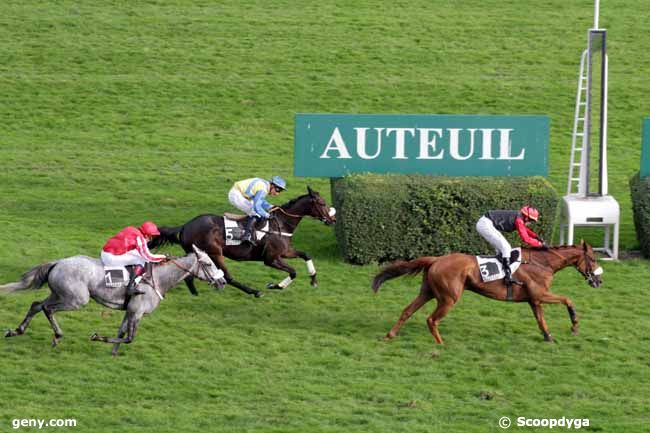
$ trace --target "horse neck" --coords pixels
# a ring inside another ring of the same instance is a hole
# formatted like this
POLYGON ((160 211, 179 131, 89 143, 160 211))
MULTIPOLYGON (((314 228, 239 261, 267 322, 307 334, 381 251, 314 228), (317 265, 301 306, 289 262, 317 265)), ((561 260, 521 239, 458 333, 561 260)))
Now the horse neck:
POLYGON ((548 265, 552 268, 554 273, 569 266, 575 265, 581 256, 581 251, 576 247, 569 247, 565 248, 561 247, 553 247, 545 252, 548 265))
POLYGON ((306 212, 303 208, 304 206, 300 204, 300 199, 290 202, 284 205, 280 206, 279 217, 278 219, 283 225, 282 229, 290 233, 294 231, 305 215, 306 217, 306 212))
POLYGON ((196 262, 196 258, 195 254, 190 254, 188 255, 177 259, 173 259, 178 265, 170 261, 153 267, 153 278, 157 289, 161 291, 163 294, 176 285, 188 276, 188 272, 183 269, 191 270, 194 266, 196 262))

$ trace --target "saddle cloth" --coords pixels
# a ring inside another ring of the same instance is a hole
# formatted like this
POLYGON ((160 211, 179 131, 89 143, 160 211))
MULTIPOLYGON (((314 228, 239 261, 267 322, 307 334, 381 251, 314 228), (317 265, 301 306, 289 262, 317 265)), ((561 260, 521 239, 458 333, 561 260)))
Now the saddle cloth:
POLYGON ((124 267, 108 267, 104 266, 104 278, 106 286, 112 288, 117 288, 128 285, 129 279, 130 278, 128 270, 124 267))
MULTIPOLYGON (((495 256, 476 256, 477 261, 483 282, 489 282, 501 279, 504 279, 505 275, 501 261, 495 256)), ((513 251, 518 251, 518 259, 514 262, 510 264, 511 273, 514 274, 521 264, 521 248, 514 248, 513 251)))
MULTIPOLYGON (((224 214, 223 218, 224 222, 224 237, 227 246, 236 245, 240 245, 242 242, 241 237, 244 232, 243 226, 246 221, 246 216, 242 216, 231 214, 224 214)), ((256 238, 259 242, 266 234, 266 231, 268 231, 269 225, 267 220, 261 230, 256 230, 256 238)))

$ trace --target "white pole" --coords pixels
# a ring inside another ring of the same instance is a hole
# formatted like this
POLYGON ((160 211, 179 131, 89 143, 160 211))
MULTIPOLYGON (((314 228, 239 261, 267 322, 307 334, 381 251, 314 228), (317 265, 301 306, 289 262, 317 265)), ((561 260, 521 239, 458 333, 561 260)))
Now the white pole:
POLYGON ((598 29, 599 27, 599 1, 601 0, 595 0, 595 4, 594 23, 594 29, 598 29))

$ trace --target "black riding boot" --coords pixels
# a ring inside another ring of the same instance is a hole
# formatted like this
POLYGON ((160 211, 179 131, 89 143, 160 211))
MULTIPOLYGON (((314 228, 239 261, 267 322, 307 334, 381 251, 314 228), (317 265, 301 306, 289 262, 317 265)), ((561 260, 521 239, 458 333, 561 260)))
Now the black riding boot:
POLYGON ((136 279, 140 276, 141 273, 137 272, 137 268, 141 265, 136 265, 134 266, 127 266, 128 272, 129 270, 130 279, 126 289, 126 293, 127 297, 130 297, 146 293, 137 289, 136 279))
POLYGON ((254 235, 255 225, 257 221, 257 217, 253 216, 252 216, 247 219, 245 227, 244 232, 242 236, 242 241, 247 241, 253 244, 254 246, 256 240, 254 235))
POLYGON ((503 256, 501 260, 502 262, 503 268, 505 275, 504 279, 507 286, 511 286, 513 283, 516 284, 523 285, 523 282, 520 281, 513 278, 511 274, 510 263, 510 258, 503 258, 503 256))

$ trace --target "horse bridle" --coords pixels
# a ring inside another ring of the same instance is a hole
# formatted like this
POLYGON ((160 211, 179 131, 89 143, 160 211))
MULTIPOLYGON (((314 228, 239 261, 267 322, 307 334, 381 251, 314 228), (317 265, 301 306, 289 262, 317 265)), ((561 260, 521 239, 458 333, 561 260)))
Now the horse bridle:
POLYGON ((578 269, 580 270, 579 265, 580 265, 580 261, 584 261, 586 265, 585 268, 585 272, 580 271, 583 276, 588 283, 592 286, 596 284, 595 276, 596 278, 603 273, 603 269, 600 266, 595 269, 594 270, 592 264, 596 261, 590 257, 587 253, 587 251, 584 251, 582 256, 580 260, 576 263, 578 269))
MULTIPOLYGON (((591 263, 595 261, 588 255, 586 251, 583 251, 583 254, 578 262, 576 262, 576 267, 590 285, 592 285, 596 282, 594 278, 602 274, 604 272, 600 266, 594 270, 591 263), (586 264, 586 269, 584 273, 580 268, 580 262, 584 260, 586 264)), ((565 265, 569 263, 568 259, 560 254, 556 251, 550 248, 545 250, 560 258, 563 260, 562 264, 565 265)), ((541 265, 532 261, 532 252, 535 250, 529 250, 529 263, 534 265, 541 266, 541 265)))
MULTIPOLYGON (((200 259, 197 254, 197 264, 196 266, 202 270, 206 276, 209 284, 216 287, 217 286, 217 282, 208 271, 208 265, 202 263, 200 259)), ((170 261, 180 269, 188 273, 192 276, 201 279, 198 272, 193 271, 194 265, 192 268, 188 269, 183 266, 177 262, 173 258, 168 261, 170 261)))
MULTIPOLYGON (((290 213, 286 211, 281 207, 277 206, 279 207, 275 207, 269 212, 273 212, 277 210, 290 217, 297 218, 303 218, 301 217, 306 216, 308 215, 303 215, 303 216, 290 213)), ((318 217, 314 217, 314 218, 319 220, 324 223, 327 223, 328 221, 326 216, 322 216, 318 217)), ((328 216, 333 216, 332 213, 334 208, 330 208, 330 210, 328 214, 328 216)))

